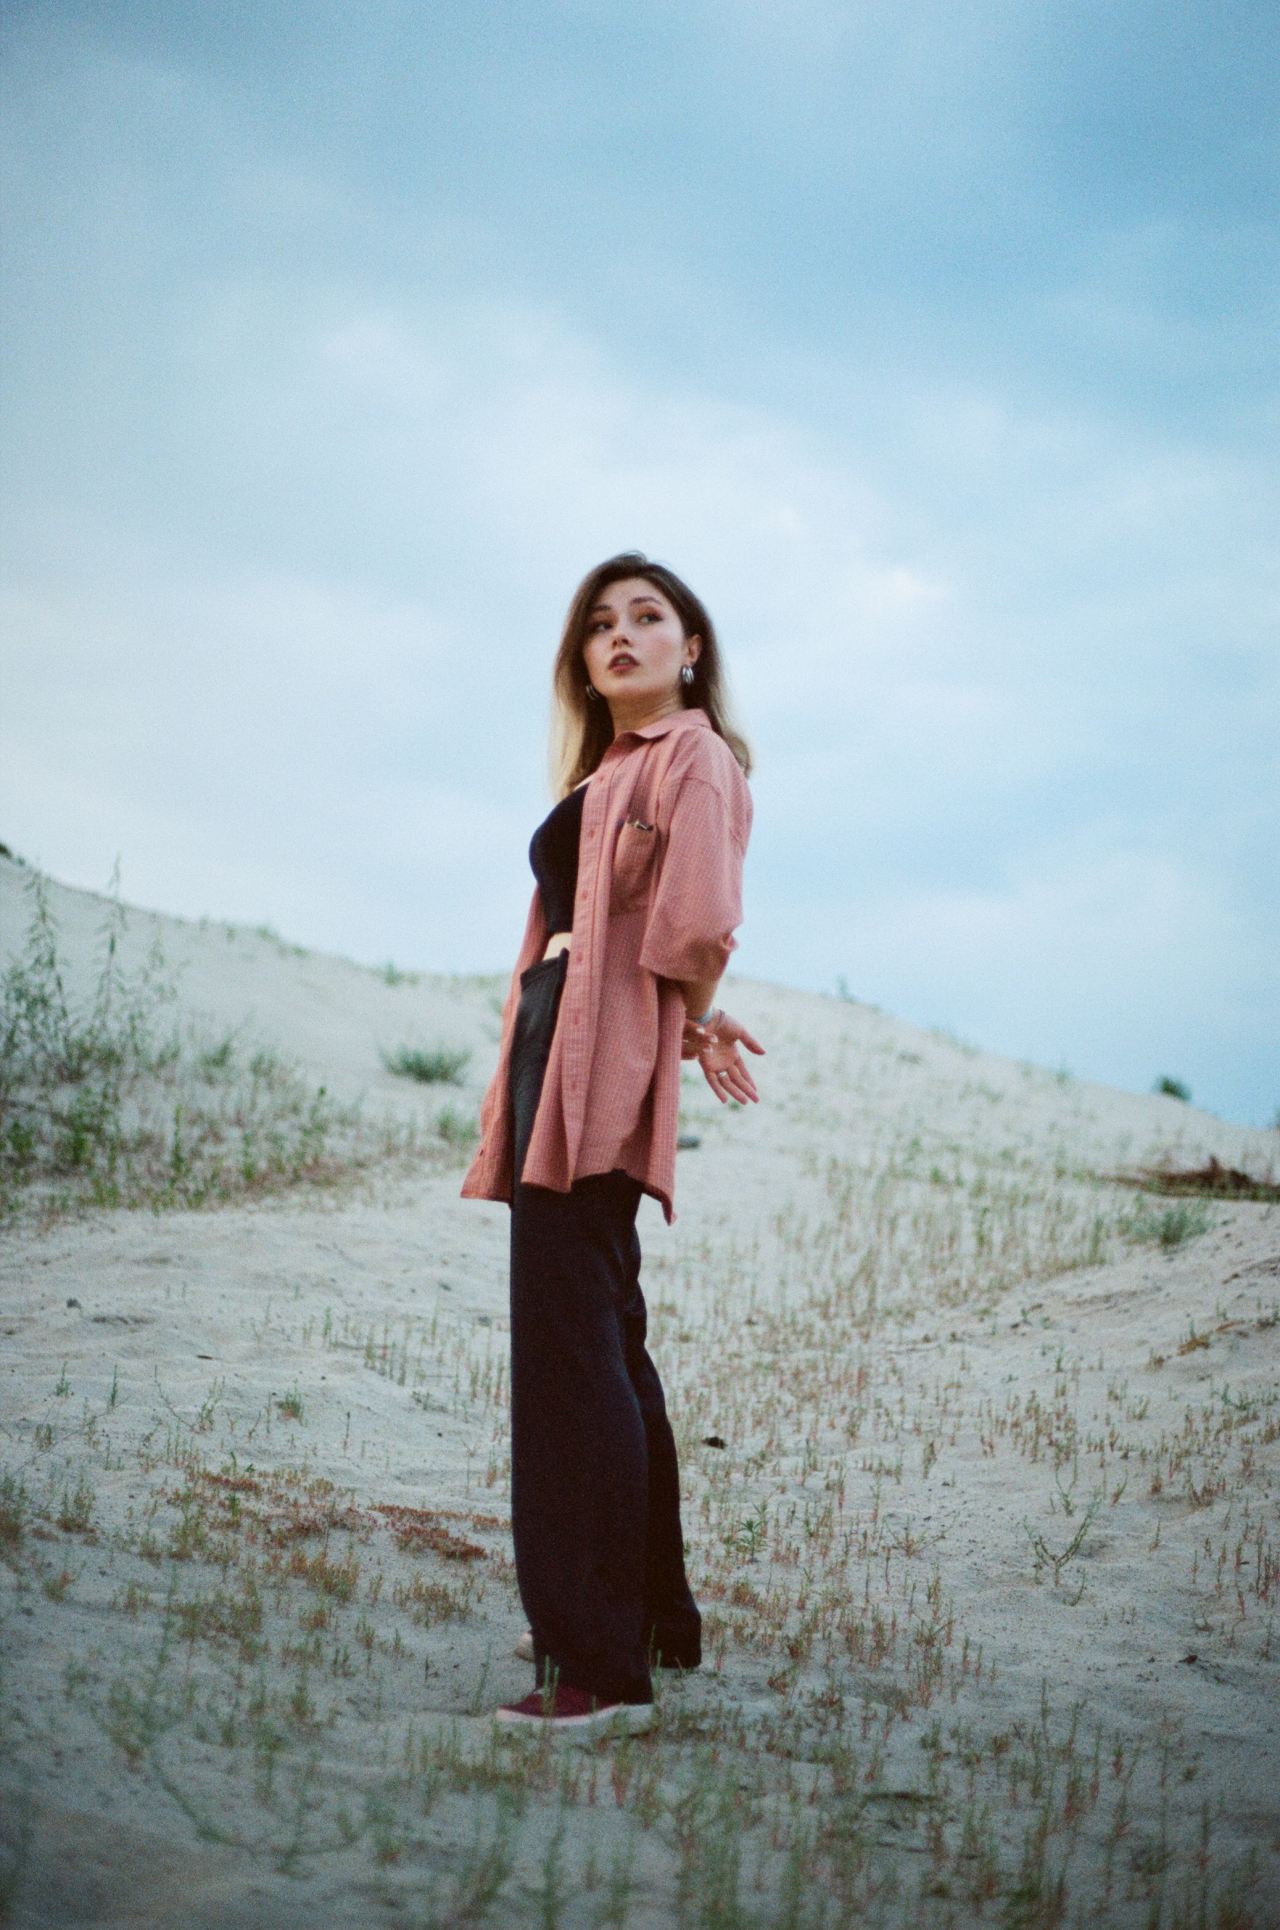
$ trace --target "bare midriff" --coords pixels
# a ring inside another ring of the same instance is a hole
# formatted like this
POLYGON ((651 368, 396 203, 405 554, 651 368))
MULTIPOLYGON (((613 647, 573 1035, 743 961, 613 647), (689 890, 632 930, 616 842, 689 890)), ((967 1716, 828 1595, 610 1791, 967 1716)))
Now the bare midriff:
POLYGON ((552 935, 549 939, 543 953, 544 960, 552 957, 565 950, 569 950, 571 943, 571 932, 561 932, 552 935))

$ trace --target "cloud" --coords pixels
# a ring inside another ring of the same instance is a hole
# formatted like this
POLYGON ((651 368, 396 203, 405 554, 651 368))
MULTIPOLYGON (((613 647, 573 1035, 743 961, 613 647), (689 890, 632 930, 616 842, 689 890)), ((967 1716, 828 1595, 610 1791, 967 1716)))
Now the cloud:
MULTIPOLYGON (((1153 164, 1194 101, 1169 102, 1151 154, 1121 140, 1125 104, 1151 84, 1104 57, 1137 16, 1094 33, 1002 3, 966 16, 808 5, 787 17, 727 3, 646 15, 584 0, 525 22, 519 63, 474 11, 370 8, 329 24, 268 8, 250 28, 136 8, 25 21, 11 65, 10 165, 22 301, 9 300, 13 398, 7 474, 6 838, 67 876, 99 885, 120 850, 128 889, 159 905, 267 918, 332 948, 459 967, 508 963, 528 895, 527 838, 546 801, 542 758, 550 658, 572 584, 602 554, 639 545, 688 574, 714 610, 759 768, 744 968, 810 984, 873 978, 880 1002, 1082 1065, 1106 1042, 1121 1067, 1145 996, 1157 1025, 1203 1009, 1208 984, 1236 1017, 1209 1026, 1232 1106, 1261 1107, 1259 959, 1268 952, 1275 779, 1274 484, 1263 449, 1256 294, 1269 261, 1205 105, 1198 177, 1153 164), (1092 114, 1113 163, 1096 165, 1079 133, 1092 114), (1224 326, 1216 288, 1248 294, 1224 326), (1154 944, 1165 990, 1141 991, 1154 944)), ((1179 36, 1142 9, 1153 73, 1179 36)))

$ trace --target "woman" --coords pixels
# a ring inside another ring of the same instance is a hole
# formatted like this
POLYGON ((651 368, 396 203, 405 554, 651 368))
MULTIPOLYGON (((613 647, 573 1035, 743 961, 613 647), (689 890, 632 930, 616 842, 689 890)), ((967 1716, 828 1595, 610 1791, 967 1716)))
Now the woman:
POLYGON ((538 1688, 497 1712, 498 1722, 582 1733, 647 1728, 652 1718, 651 1648, 666 1666, 697 1667, 702 1623, 684 1572, 676 1451, 659 1378, 647 1350, 636 1214, 642 1192, 657 1198, 671 1222, 681 1058, 696 1058, 720 1101, 759 1099, 739 1046, 764 1049, 713 1002, 741 917, 741 868, 751 824, 747 747, 726 722, 715 633, 703 605, 671 571, 631 552, 596 567, 578 589, 569 611, 554 670, 560 801, 535 833, 529 854, 537 883, 503 1016, 497 1067, 481 1108, 481 1142, 461 1192, 511 1203, 511 1400, 513 1537, 519 1590, 531 1627, 518 1652, 532 1655, 538 1688))

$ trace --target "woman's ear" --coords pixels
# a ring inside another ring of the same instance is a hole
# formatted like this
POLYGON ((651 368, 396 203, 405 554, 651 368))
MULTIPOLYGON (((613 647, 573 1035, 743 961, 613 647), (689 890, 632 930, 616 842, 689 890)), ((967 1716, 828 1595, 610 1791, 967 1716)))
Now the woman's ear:
POLYGON ((701 652, 702 642, 700 635, 694 633, 685 639, 686 644, 691 648, 692 654, 686 659, 691 663, 696 663, 701 652))

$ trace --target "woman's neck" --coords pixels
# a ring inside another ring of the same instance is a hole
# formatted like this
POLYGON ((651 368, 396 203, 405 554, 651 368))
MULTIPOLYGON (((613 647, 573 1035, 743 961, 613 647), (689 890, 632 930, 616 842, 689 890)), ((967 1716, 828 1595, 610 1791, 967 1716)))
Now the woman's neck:
POLYGON ((620 703, 610 706, 611 718, 615 737, 624 731, 637 730, 686 708, 677 694, 668 700, 633 707, 620 703))

